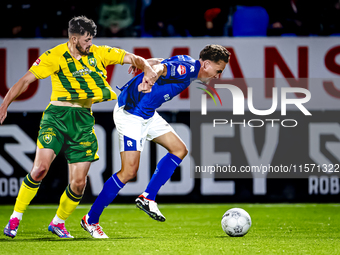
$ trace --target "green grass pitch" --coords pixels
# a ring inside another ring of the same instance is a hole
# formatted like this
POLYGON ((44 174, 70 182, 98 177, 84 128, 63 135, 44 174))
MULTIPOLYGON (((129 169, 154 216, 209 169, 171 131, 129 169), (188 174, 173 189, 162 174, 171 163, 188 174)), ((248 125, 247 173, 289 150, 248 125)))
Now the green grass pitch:
MULTIPOLYGON (((0 236, 0 254, 161 254, 340 254, 340 204, 187 204, 173 204, 159 205, 160 209, 167 219, 164 223, 154 221, 133 205, 111 204, 103 213, 100 223, 104 231, 110 238, 102 240, 94 239, 80 227, 79 223, 83 215, 88 212, 90 205, 81 204, 66 222, 66 227, 75 238, 66 240, 61 239, 46 230, 56 211, 57 205, 31 205, 25 213, 16 237, 12 239, 3 235, 0 236), (245 237, 228 237, 221 228, 221 218, 225 211, 234 207, 240 207, 246 210, 252 218, 252 227, 245 237)), ((1 229, 5 226, 14 206, 0 206, 0 223, 1 229)))

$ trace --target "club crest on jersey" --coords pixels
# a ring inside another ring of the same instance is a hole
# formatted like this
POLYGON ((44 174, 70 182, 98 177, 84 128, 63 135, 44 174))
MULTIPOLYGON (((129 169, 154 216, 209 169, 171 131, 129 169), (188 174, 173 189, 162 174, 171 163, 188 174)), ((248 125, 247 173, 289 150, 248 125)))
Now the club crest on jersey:
POLYGON ((97 60, 94 58, 89 58, 88 61, 89 65, 93 67, 96 67, 97 63, 97 60))
POLYGON ((180 74, 178 75, 182 75, 186 74, 186 67, 182 65, 179 65, 177 69, 177 72, 180 74))
POLYGON ((38 58, 33 64, 33 66, 38 66, 40 64, 41 60, 38 58))

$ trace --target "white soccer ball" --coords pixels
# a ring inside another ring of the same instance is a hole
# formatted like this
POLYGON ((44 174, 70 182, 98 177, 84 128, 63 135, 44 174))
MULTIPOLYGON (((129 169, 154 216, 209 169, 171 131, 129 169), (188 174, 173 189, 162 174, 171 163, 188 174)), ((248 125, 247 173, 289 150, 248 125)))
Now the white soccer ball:
POLYGON ((239 208, 233 208, 227 211, 226 211, 222 218, 221 222, 222 228, 226 234, 227 234, 232 237, 240 237, 245 235, 249 230, 251 226, 251 218, 249 214, 243 209, 239 208))

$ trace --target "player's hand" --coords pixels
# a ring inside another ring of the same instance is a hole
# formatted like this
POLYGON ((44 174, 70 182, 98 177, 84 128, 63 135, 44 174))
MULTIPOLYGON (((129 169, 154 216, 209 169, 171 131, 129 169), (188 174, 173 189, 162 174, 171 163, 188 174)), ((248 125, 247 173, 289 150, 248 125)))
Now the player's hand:
POLYGON ((149 93, 152 91, 152 87, 158 78, 158 76, 156 72, 151 68, 148 69, 144 71, 144 76, 141 84, 139 84, 138 89, 139 92, 148 93, 149 93))
POLYGON ((154 84, 157 80, 159 78, 157 74, 152 68, 148 68, 148 69, 144 71, 143 83, 150 85, 148 86, 153 86, 154 84))
POLYGON ((140 83, 138 86, 138 91, 144 93, 150 93, 152 90, 152 86, 154 86, 147 83, 140 83))
POLYGON ((0 125, 2 125, 2 124, 6 118, 7 116, 7 107, 3 106, 5 105, 0 105, 0 125))
POLYGON ((128 69, 128 74, 133 74, 134 75, 138 72, 138 68, 136 66, 130 65, 128 69))

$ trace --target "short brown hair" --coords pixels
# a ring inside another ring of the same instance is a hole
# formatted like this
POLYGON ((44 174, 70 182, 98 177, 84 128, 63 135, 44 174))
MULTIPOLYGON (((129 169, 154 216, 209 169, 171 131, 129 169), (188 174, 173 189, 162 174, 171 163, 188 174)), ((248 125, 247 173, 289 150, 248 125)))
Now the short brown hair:
POLYGON ((72 18, 69 22, 69 26, 68 31, 70 37, 71 34, 75 34, 84 35, 85 33, 89 33, 92 36, 94 37, 96 35, 97 31, 97 27, 93 20, 88 18, 84 16, 79 16, 72 18))
POLYGON ((220 45, 212 44, 209 45, 205 46, 205 48, 200 52, 199 57, 201 59, 204 61, 206 60, 210 60, 216 63, 217 63, 221 60, 228 64, 231 53, 224 47, 220 45))

